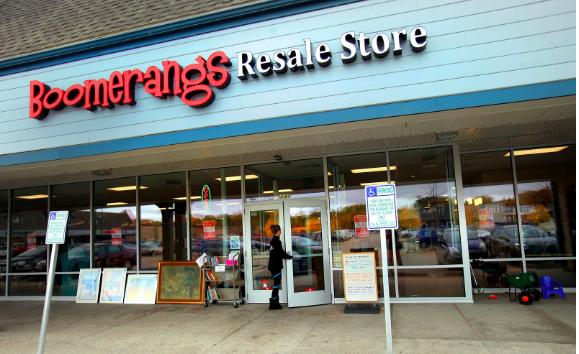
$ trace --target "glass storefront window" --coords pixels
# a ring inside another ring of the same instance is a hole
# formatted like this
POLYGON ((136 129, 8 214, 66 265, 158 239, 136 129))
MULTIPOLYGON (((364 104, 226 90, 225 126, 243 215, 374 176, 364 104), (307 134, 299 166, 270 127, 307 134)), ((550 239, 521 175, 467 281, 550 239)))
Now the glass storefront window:
MULTIPOLYGON (((382 266, 380 231, 368 231, 365 225, 366 206, 365 201, 364 187, 373 183, 388 183, 386 153, 368 154, 327 158, 330 205, 330 217, 332 248, 332 263, 334 268, 341 268, 341 254, 348 252, 365 252, 372 251, 377 253, 377 266, 382 266)), ((388 255, 389 265, 392 265, 392 255, 390 251, 388 255)))
POLYGON ((434 148, 390 152, 391 181, 396 184, 397 202, 399 222, 398 238, 395 245, 401 260, 397 265, 429 265, 462 263, 460 241, 453 156, 451 147, 438 147, 434 148))
POLYGON ((518 235, 516 208, 511 159, 505 157, 509 151, 468 154, 461 155, 461 164, 463 180, 465 213, 468 232, 473 233, 484 243, 483 247, 478 248, 475 241, 469 241, 469 254, 471 259, 484 258, 517 258, 521 257, 520 241, 518 235))
POLYGON ((48 186, 18 189, 13 190, 11 225, 11 266, 9 271, 17 273, 26 272, 46 272, 47 268, 47 248, 44 243, 46 234, 48 205, 48 186))
POLYGON ((565 288, 576 288, 576 260, 560 259, 562 260, 534 261, 527 261, 527 272, 536 272, 539 278, 546 275, 550 277, 555 281, 561 284, 565 288))
POLYGON ((307 197, 321 197, 325 196, 324 186, 323 165, 323 159, 311 159, 309 160, 287 161, 281 162, 247 166, 246 165, 245 170, 246 202, 307 197))
POLYGON ((140 184, 141 188, 139 192, 140 200, 140 252, 141 260, 140 264, 141 270, 157 270, 159 261, 187 260, 186 231, 187 204, 186 191, 186 172, 177 173, 165 174, 140 177, 140 184))
MULTIPOLYGON (((517 177, 519 200, 522 223, 522 232, 526 258, 550 256, 575 256, 576 237, 575 233, 576 173, 576 149, 575 145, 546 148, 542 148, 523 150, 515 150, 514 155, 517 177)), ((510 152, 504 158, 510 157, 510 152)))
POLYGON ((17 276, 10 276, 10 281, 9 296, 45 296, 46 292, 46 275, 19 275, 17 276))
POLYGON ((484 263, 472 262, 471 263, 477 284, 479 288, 509 288, 509 283, 506 277, 506 274, 511 275, 523 272, 522 261, 492 261, 484 261, 484 263))
POLYGON ((0 276, 0 296, 5 296, 6 292, 6 276, 0 276))
MULTIPOLYGON (((6 273, 7 248, 8 221, 8 219, 9 194, 7 190, 1 190, 0 193, 0 273, 6 273)), ((0 288, 0 292, 2 291, 0 288)))
POLYGON ((465 297, 463 268, 425 268, 423 269, 398 269, 398 284, 400 297, 465 297))
POLYGON ((53 289, 53 296, 76 296, 78 286, 78 282, 79 274, 55 274, 53 289))
MULTIPOLYGON (((98 181, 94 181, 94 241, 94 268, 108 268, 123 267, 129 270, 136 269, 136 177, 98 181)), ((76 257, 83 258, 91 252, 87 244, 74 249, 68 253, 76 257)))
POLYGON ((190 171, 191 215, 191 259, 195 260, 204 253, 210 256, 217 256, 222 260, 231 253, 241 253, 240 260, 242 260, 243 231, 242 214, 240 168, 236 167, 205 170, 190 171), (234 250, 230 245, 234 245, 234 250))
POLYGON ((70 251, 78 247, 89 248, 90 240, 90 226, 91 222, 90 211, 90 182, 77 183, 61 185, 54 185, 52 188, 51 203, 51 210, 56 211, 69 211, 68 221, 65 239, 65 244, 59 246, 57 263, 56 268, 56 272, 65 272, 78 271, 82 268, 86 268, 90 267, 90 258, 88 254, 72 252, 72 257, 70 251))

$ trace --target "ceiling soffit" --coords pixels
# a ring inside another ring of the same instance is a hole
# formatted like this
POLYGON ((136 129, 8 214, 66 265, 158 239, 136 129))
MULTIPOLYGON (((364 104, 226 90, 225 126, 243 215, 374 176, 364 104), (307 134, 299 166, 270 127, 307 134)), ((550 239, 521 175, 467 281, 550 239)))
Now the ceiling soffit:
POLYGON ((437 145, 437 133, 458 131, 458 136, 452 139, 459 142, 461 151, 469 151, 566 142, 575 142, 575 96, 552 99, 414 115, 283 131, 153 148, 78 158, 12 166, 0 167, 0 188, 11 188, 34 185, 66 183, 76 181, 100 179, 89 172, 93 170, 113 168, 113 175, 106 178, 235 165, 259 163, 274 161, 273 156, 279 153, 285 160, 342 154, 437 145))

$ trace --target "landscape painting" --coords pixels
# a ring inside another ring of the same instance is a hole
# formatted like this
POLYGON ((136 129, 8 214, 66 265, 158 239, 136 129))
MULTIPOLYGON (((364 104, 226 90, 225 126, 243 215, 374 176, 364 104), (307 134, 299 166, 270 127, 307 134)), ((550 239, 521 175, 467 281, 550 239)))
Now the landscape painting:
POLYGON ((172 262, 159 262, 157 293, 157 303, 179 303, 204 304, 205 285, 204 278, 202 274, 202 270, 195 261, 176 261, 172 262))

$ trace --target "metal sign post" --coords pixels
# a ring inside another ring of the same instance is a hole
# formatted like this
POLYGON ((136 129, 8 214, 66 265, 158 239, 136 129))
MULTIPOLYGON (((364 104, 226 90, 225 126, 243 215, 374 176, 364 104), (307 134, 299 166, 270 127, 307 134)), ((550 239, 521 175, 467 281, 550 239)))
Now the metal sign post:
POLYGON ((381 236, 382 262, 383 265, 382 270, 383 274, 384 302, 385 325, 386 329, 387 353, 389 354, 393 354, 392 343, 392 328, 391 321, 390 302, 389 279, 388 271, 387 266, 388 262, 387 258, 387 248, 386 229, 381 229, 380 232, 381 236))
POLYGON ((387 346, 387 354, 393 354, 392 341, 392 327, 391 322, 390 299, 388 271, 388 256, 386 230, 388 229, 393 230, 398 228, 398 222, 396 196, 395 184, 384 184, 386 185, 368 186, 365 187, 366 210, 367 218, 367 228, 370 230, 380 230, 381 240, 382 262, 384 297, 384 308, 387 346))
POLYGON ((44 349, 47 325, 50 312, 51 300, 53 288, 59 244, 64 244, 68 215, 68 211, 54 211, 50 212, 45 241, 47 245, 52 244, 52 250, 49 268, 46 291, 45 302, 43 313, 37 354, 42 354, 44 349))

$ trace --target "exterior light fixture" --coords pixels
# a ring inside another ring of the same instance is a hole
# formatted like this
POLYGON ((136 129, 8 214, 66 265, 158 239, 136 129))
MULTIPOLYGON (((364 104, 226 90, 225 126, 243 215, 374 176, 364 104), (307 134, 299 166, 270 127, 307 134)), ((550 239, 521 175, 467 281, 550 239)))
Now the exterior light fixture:
POLYGON ((448 142, 452 140, 452 138, 457 137, 458 135, 458 131, 452 131, 448 132, 436 133, 437 138, 437 142, 448 142))

